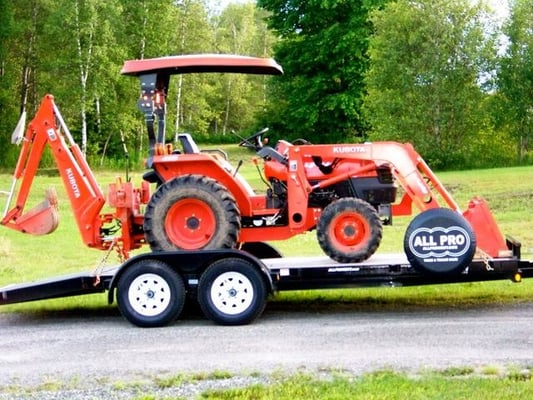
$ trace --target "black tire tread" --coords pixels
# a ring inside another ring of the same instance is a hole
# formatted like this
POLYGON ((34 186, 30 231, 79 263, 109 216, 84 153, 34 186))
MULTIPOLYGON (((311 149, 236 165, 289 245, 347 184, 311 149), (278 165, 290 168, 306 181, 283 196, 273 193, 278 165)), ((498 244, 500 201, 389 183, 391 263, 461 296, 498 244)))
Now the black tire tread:
POLYGON ((436 208, 423 211, 419 214, 409 223, 404 236, 404 251, 410 264, 414 266, 416 270, 426 275, 439 276, 451 276, 460 274, 471 263, 476 251, 476 239, 475 234, 469 222, 460 214, 453 210, 446 208, 436 208), (410 249, 408 243, 408 239, 415 230, 426 225, 428 221, 444 220, 449 225, 453 224, 461 227, 466 231, 470 239, 470 247, 466 253, 454 264, 441 263, 435 264, 438 268, 429 267, 424 264, 424 260, 417 257, 410 249))
POLYGON ((217 234, 217 239, 207 244, 203 249, 232 248, 236 246, 241 226, 240 213, 235 200, 228 190, 212 178, 201 175, 184 175, 168 181, 161 185, 151 198, 146 208, 144 219, 144 227, 145 238, 153 251, 180 250, 177 246, 169 241, 165 232, 164 219, 166 212, 171 204, 165 205, 164 203, 174 196, 179 196, 180 192, 186 191, 193 196, 209 196, 218 206, 217 210, 214 210, 225 229, 224 233, 217 234))
POLYGON ((320 217, 317 227, 317 239, 322 249, 329 257, 338 262, 343 263, 356 263, 364 261, 372 256, 378 248, 381 242, 383 233, 383 225, 375 209, 368 203, 361 199, 349 197, 345 197, 334 202, 325 207, 320 217), (369 240, 356 251, 350 253, 346 253, 335 247, 335 244, 328 235, 329 225, 334 217, 347 210, 355 211, 362 215, 368 221, 371 228, 371 235, 369 240))
POLYGON ((183 310, 186 298, 186 290, 184 282, 180 275, 173 270, 165 263, 157 260, 146 259, 138 262, 130 266, 120 277, 117 286, 116 298, 119 310, 126 320, 135 325, 141 327, 159 327, 168 325, 177 319, 183 310), (145 317, 136 313, 130 306, 127 293, 130 284, 136 277, 145 273, 152 273, 160 276, 167 281, 173 292, 172 302, 164 313, 157 316, 149 317, 145 317))
POLYGON ((239 258, 227 258, 216 261, 209 266, 200 278, 198 286, 198 301, 201 309, 205 316, 217 324, 230 326, 248 324, 256 320, 263 312, 266 306, 268 293, 266 284, 260 272, 249 262, 239 258), (235 315, 228 315, 221 312, 212 304, 209 294, 211 286, 215 279, 224 272, 235 271, 244 274, 252 282, 256 296, 254 304, 241 314, 235 315))

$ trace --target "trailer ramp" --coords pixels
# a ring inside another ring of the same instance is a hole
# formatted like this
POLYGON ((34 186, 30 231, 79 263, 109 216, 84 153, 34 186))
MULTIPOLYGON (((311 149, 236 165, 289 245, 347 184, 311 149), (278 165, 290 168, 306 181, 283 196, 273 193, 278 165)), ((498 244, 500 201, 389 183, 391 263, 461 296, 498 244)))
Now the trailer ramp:
POLYGON ((107 290, 111 279, 113 277, 116 267, 105 270, 102 274, 97 276, 92 272, 86 272, 64 275, 25 283, 13 284, 0 288, 0 305, 40 300, 74 296, 103 292, 107 290))

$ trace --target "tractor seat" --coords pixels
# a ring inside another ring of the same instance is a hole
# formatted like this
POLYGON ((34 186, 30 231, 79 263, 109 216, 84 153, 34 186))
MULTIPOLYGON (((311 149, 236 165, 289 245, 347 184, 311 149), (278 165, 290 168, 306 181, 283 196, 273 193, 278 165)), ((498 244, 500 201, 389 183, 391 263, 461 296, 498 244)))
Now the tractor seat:
POLYGON ((155 170, 150 170, 146 172, 145 172, 142 177, 143 179, 144 180, 150 183, 156 183, 160 184, 161 183, 161 179, 158 175, 155 170))

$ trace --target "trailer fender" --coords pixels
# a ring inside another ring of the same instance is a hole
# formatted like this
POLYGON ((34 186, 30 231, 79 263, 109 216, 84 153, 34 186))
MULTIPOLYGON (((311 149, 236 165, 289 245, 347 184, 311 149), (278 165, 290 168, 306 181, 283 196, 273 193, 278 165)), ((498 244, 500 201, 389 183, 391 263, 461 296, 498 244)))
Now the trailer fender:
POLYGON ((129 259, 120 266, 114 275, 108 287, 108 303, 112 304, 115 297, 115 290, 121 277, 129 268, 134 267, 140 260, 147 259, 157 260, 166 263, 180 275, 184 278, 184 282, 187 290, 190 290, 196 286, 200 277, 208 267, 219 260, 233 258, 239 258, 245 260, 257 270, 264 281, 266 289, 269 293, 273 293, 276 289, 269 270, 260 259, 245 251, 234 249, 214 249, 212 250, 176 251, 150 252, 138 255, 129 259))
POLYGON ((459 213, 450 209, 442 208, 433 208, 425 211, 416 216, 409 225, 404 236, 404 250, 409 262, 420 272, 438 275, 447 275, 461 273, 471 262, 476 250, 476 239, 473 231, 467 220, 459 213))
POLYGON ((245 251, 256 257, 260 259, 273 258, 283 258, 282 254, 275 248, 269 244, 265 242, 245 242, 240 245, 240 250, 245 251))

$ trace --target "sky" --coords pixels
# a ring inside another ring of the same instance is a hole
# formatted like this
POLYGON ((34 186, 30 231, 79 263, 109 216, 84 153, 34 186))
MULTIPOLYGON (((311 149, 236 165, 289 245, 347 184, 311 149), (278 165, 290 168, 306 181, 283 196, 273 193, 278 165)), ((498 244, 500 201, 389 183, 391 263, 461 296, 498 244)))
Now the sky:
POLYGON ((503 19, 503 18, 507 17, 509 12, 508 7, 508 0, 488 0, 488 3, 490 6, 495 12, 498 17, 503 19))
MULTIPOLYGON (((504 19, 508 14, 508 0, 486 0, 491 7, 495 12, 498 18, 504 19)), ((230 3, 241 3, 250 1, 254 0, 208 0, 212 5, 217 8, 222 9, 230 3)))

